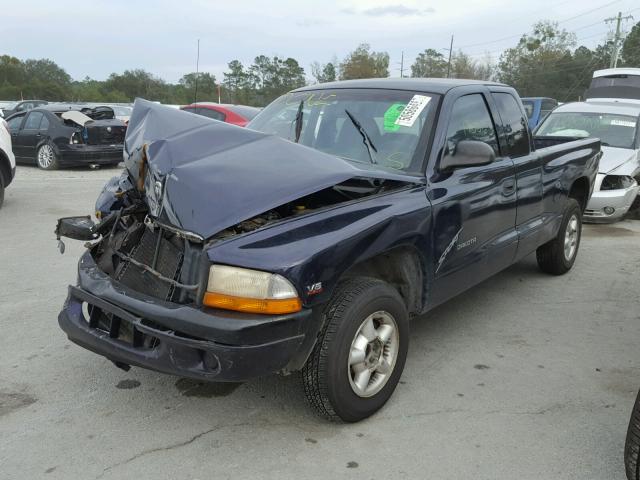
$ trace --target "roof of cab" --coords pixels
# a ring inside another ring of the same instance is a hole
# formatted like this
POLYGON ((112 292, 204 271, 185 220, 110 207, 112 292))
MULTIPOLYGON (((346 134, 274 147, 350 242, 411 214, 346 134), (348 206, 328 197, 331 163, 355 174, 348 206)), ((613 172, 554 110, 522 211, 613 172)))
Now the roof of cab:
POLYGON ((323 89, 356 88, 361 88, 401 90, 421 91, 427 93, 443 94, 453 88, 470 85, 500 86, 505 87, 509 85, 486 81, 463 79, 429 78, 376 78, 372 79, 368 79, 348 80, 310 85, 294 90, 296 92, 309 91, 323 89))

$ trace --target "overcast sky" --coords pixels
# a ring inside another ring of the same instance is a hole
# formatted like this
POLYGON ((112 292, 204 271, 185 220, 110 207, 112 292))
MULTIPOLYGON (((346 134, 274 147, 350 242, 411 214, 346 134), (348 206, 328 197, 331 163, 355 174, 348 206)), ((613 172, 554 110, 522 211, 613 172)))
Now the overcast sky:
POLYGON ((2 2, 0 27, 0 54, 8 54, 21 58, 49 58, 58 63, 76 80, 87 76, 102 80, 111 73, 136 68, 142 68, 170 82, 175 82, 185 73, 195 70, 197 38, 200 38, 200 70, 214 73, 220 80, 227 63, 234 58, 248 65, 258 54, 290 56, 298 60, 310 77, 310 63, 314 61, 326 62, 335 57, 340 60, 360 43, 367 42, 377 51, 387 51, 391 56, 391 76, 399 76, 401 52, 405 54, 405 69, 412 63, 418 53, 426 48, 440 49, 446 56, 451 34, 455 35, 454 46, 480 59, 488 51, 497 59, 501 50, 515 44, 520 35, 528 31, 535 20, 548 19, 560 22, 560 26, 576 33, 579 43, 591 47, 602 41, 613 27, 603 21, 620 11, 632 13, 640 21, 640 6, 638 0, 540 0, 534 1, 482 0, 429 1, 393 0, 236 0, 232 1, 178 0, 143 1, 139 0, 22 0, 2 2))

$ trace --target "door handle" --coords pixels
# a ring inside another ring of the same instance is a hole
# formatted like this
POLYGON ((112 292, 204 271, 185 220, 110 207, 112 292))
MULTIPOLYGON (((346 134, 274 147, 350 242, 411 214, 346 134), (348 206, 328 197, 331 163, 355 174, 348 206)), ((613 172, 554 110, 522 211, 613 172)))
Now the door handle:
POLYGON ((503 195, 507 196, 512 194, 515 192, 516 184, 514 179, 509 179, 505 180, 502 187, 502 191, 503 195))

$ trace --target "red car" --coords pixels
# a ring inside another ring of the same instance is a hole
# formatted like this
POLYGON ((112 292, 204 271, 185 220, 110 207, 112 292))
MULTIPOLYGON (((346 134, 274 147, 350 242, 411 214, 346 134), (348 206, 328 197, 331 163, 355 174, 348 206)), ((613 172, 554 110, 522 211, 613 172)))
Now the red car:
POLYGON ((259 108, 241 105, 221 104, 210 102, 200 102, 181 107, 182 110, 197 114, 218 120, 243 127, 260 112, 259 108))

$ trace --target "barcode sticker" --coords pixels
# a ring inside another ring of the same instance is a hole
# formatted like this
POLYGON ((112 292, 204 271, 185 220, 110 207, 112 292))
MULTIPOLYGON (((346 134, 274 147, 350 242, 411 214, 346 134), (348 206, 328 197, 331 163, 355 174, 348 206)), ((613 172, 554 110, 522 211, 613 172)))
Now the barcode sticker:
POLYGON ((610 125, 621 126, 630 127, 632 128, 636 126, 636 123, 632 121, 617 120, 613 119, 615 120, 611 120, 610 125))
POLYGON ((414 95, 407 105, 405 107, 400 115, 395 121, 395 125, 410 127, 414 124, 416 120, 427 105, 431 99, 431 97, 420 95, 414 95))

